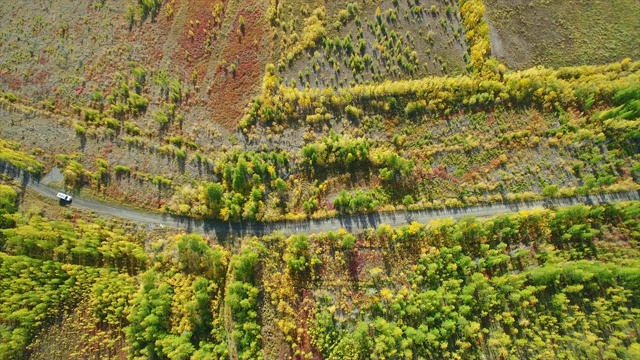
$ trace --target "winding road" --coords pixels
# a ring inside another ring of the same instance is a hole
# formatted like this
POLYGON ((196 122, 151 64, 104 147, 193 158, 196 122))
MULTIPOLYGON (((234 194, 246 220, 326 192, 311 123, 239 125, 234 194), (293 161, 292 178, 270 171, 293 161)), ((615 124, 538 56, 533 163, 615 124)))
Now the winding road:
MULTIPOLYGON (((218 238, 225 238, 231 236, 265 235, 277 231, 287 234, 304 233, 316 233, 334 231, 342 228, 350 232, 355 232, 369 228, 375 228, 383 224, 398 227, 412 222, 427 223, 432 220, 446 218, 458 219, 466 216, 485 217, 543 207, 546 202, 534 201, 515 203, 503 203, 450 209, 413 211, 401 211, 365 214, 345 215, 327 219, 292 222, 285 221, 274 223, 240 222, 225 222, 217 220, 203 220, 141 211, 121 206, 114 206, 98 201, 75 196, 71 206, 91 210, 102 215, 118 217, 153 227, 164 226, 177 228, 218 238)), ((640 191, 605 194, 546 200, 547 205, 556 206, 569 206, 579 204, 597 204, 636 200, 640 200, 640 191)), ((45 185, 52 175, 48 175, 40 181, 32 179, 28 174, 10 164, 0 161, 0 172, 9 175, 31 189, 44 196, 55 198, 58 190, 45 185)))

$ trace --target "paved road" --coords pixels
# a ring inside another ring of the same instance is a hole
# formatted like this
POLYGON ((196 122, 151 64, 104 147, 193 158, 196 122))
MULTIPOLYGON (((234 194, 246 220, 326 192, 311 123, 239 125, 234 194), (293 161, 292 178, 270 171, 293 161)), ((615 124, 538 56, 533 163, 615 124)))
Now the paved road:
MULTIPOLYGON (((420 223, 427 223, 432 220, 446 218, 458 219, 466 216, 485 217, 543 207, 543 201, 536 201, 502 204, 495 204, 484 206, 475 206, 459 209, 429 210, 419 211, 403 211, 355 215, 345 215, 329 219, 294 222, 282 222, 266 224, 252 222, 228 223, 217 220, 202 220, 141 211, 120 206, 110 205, 97 201, 74 196, 72 207, 92 210, 99 214, 124 218, 131 221, 152 226, 168 226, 219 238, 224 238, 230 236, 263 235, 278 231, 288 234, 299 233, 315 233, 333 231, 343 228, 350 232, 356 232, 364 229, 377 227, 382 224, 387 224, 396 227, 416 221, 420 223)), ((586 196, 550 200, 553 206, 567 206, 579 204, 596 204, 635 200, 640 200, 640 191, 586 196)), ((22 182, 23 186, 31 188, 42 195, 54 198, 58 191, 44 184, 46 179, 52 179, 50 174, 41 181, 33 180, 25 173, 8 164, 0 162, 0 173, 5 173, 22 182)))

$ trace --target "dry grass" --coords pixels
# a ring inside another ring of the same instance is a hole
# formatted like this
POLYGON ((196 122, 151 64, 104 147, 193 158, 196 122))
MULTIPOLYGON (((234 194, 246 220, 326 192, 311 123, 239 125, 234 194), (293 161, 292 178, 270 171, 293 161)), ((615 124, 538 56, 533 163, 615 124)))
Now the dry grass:
POLYGON ((640 59, 640 48, 637 43, 640 36, 640 3, 635 0, 592 1, 582 0, 559 1, 561 0, 541 1, 486 0, 487 19, 492 29, 492 52, 510 67, 517 69, 525 69, 539 64, 554 67, 593 64, 600 64, 618 61, 626 57, 640 59))

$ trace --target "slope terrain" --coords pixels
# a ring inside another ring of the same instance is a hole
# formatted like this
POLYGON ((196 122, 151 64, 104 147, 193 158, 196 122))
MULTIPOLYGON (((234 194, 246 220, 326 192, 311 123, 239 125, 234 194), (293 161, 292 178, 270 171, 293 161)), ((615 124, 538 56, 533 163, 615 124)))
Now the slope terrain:
POLYGON ((0 359, 109 358, 149 359, 544 359, 555 358, 640 358, 639 201, 607 203, 624 197, 637 200, 640 178, 640 60, 638 50, 640 4, 636 1, 358 0, 347 2, 328 0, 96 0, 79 2, 38 0, 29 2, 0 2, 0 166, 0 233, 0 359), (52 197, 59 190, 75 195, 76 203, 64 208, 52 197), (44 185, 29 185, 29 178, 42 179, 44 185))

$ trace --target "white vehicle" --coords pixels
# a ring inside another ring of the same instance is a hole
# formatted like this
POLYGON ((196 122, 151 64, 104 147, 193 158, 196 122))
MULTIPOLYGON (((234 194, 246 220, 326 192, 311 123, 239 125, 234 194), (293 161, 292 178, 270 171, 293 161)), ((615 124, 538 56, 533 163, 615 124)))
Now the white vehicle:
POLYGON ((59 198, 61 203, 70 204, 72 201, 72 196, 62 193, 58 192, 60 193, 57 193, 56 197, 59 198))

